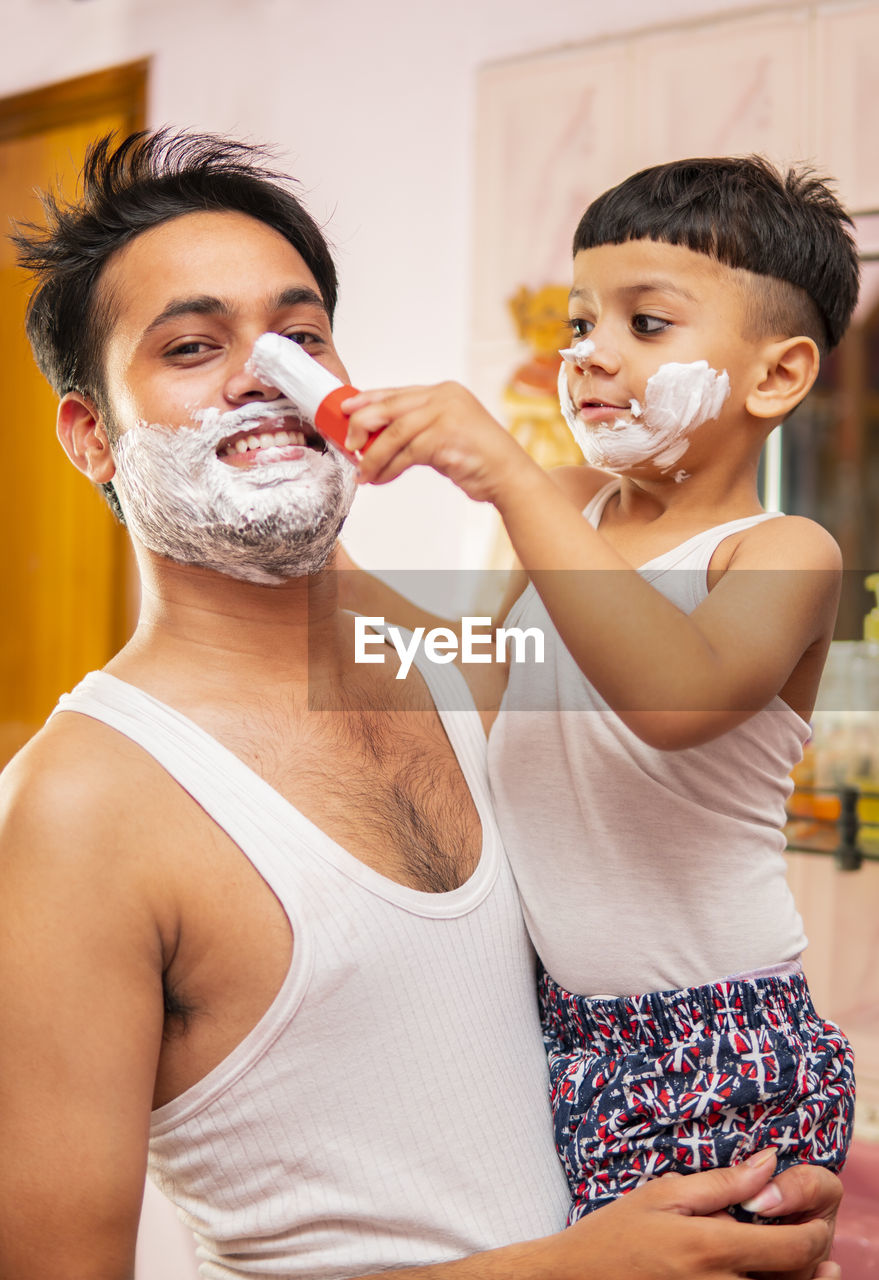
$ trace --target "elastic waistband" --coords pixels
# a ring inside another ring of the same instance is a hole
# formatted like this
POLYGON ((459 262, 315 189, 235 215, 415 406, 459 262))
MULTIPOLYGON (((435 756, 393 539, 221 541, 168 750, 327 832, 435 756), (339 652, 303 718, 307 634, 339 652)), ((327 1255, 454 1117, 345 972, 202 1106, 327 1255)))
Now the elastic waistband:
POLYGON ((743 979, 730 978, 695 988, 617 997, 583 997, 565 991, 544 971, 540 981, 540 1001, 545 1030, 566 1046, 566 1042, 606 1053, 613 1045, 628 1052, 638 1048, 661 1049, 698 1036, 771 1027, 787 1027, 800 1016, 816 1017, 804 975, 800 972, 743 979))

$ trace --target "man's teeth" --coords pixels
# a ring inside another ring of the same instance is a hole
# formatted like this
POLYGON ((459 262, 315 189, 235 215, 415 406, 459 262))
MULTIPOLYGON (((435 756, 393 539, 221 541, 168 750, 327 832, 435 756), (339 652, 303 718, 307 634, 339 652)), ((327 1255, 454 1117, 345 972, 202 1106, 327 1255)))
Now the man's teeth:
POLYGON ((220 456, 227 456, 234 453, 242 454, 249 451, 254 451, 264 448, 290 446, 288 445, 306 446, 306 438, 304 432, 293 430, 279 430, 272 432, 266 432, 240 437, 226 445, 220 452, 220 456))

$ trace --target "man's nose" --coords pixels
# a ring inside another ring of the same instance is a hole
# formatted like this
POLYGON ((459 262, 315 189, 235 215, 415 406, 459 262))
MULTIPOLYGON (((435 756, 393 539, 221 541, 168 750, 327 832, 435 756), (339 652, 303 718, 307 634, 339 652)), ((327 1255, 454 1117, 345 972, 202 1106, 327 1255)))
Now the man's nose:
POLYGON ((227 378, 225 389, 226 398, 231 402, 239 404, 262 400, 269 401, 282 398, 282 393, 278 388, 261 379, 244 364, 227 378))

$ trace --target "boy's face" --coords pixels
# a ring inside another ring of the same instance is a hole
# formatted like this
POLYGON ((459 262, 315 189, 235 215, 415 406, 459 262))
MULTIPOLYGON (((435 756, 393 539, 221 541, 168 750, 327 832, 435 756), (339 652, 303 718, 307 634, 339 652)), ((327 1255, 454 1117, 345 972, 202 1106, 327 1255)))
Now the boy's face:
POLYGON ((748 336, 746 276, 688 248, 647 240, 638 240, 581 250, 576 256, 569 307, 573 344, 588 337, 595 347, 577 363, 566 362, 565 371, 578 433, 587 438, 596 429, 614 428, 633 420, 632 401, 645 406, 647 382, 663 365, 706 361, 710 369, 729 374, 730 393, 717 418, 726 423, 744 411, 744 402, 760 366, 761 342, 748 336))

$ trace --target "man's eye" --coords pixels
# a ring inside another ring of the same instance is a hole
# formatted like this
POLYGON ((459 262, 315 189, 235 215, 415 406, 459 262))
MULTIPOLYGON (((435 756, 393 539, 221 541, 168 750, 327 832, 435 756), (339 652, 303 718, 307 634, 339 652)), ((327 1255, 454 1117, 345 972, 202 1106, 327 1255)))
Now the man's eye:
POLYGON ((573 336, 580 338, 587 336, 591 331, 594 326, 593 322, 580 318, 571 317, 567 323, 572 332, 573 336))
POLYGON ((302 346, 315 345, 321 345, 323 340, 320 336, 312 332, 306 331, 293 331, 282 334, 284 337, 297 344, 302 346))
POLYGON ((202 354, 209 349, 207 342, 199 340, 189 340, 178 344, 170 348, 166 351, 166 355, 170 357, 180 357, 197 356, 202 354))
POLYGON ((633 316, 631 323, 634 331, 639 334, 653 334, 658 333, 667 328, 670 322, 661 318, 640 313, 633 316))

